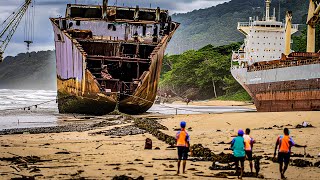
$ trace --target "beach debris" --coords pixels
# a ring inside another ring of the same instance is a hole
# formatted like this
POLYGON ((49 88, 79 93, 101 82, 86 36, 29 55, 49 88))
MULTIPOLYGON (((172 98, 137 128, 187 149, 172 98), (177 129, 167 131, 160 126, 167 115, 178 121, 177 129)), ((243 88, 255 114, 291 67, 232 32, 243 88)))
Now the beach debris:
POLYGON ((105 144, 102 144, 98 146, 94 149, 98 149, 104 145, 105 144))
POLYGON ((258 177, 260 170, 260 161, 262 158, 262 156, 254 156, 253 158, 254 162, 254 166, 256 174, 256 177, 258 177))
POLYGON ((304 121, 300 124, 296 125, 296 128, 304 128, 315 127, 313 125, 305 121, 304 121))
POLYGON ((289 156, 294 157, 298 157, 309 158, 313 158, 315 157, 309 154, 305 154, 307 155, 293 153, 289 156))
MULTIPOLYGON (((228 176, 238 176, 238 175, 235 171, 232 171, 228 172, 220 172, 214 175, 214 177, 219 178, 228 178, 228 176)), ((243 177, 255 177, 259 178, 264 179, 264 176, 260 174, 261 175, 256 176, 256 174, 252 172, 243 172, 243 177)))
POLYGON ((156 147, 155 150, 160 150, 160 147, 156 147))
POLYGON ((171 164, 167 167, 171 168, 174 168, 174 165, 171 164))
POLYGON ((20 176, 22 177, 16 177, 10 179, 12 180, 35 180, 35 177, 33 176, 20 176))
POLYGON ((97 135, 114 136, 119 136, 117 137, 131 135, 144 134, 146 131, 136 127, 137 126, 130 125, 128 126, 116 127, 109 130, 105 130, 92 133, 89 134, 92 135, 97 135))
POLYGON ((146 138, 145 142, 145 146, 144 149, 152 149, 152 140, 150 138, 146 138))
POLYGON ((153 165, 151 164, 146 164, 145 167, 153 167, 153 165))
POLYGON ((217 154, 213 153, 209 148, 204 148, 202 144, 196 144, 192 146, 191 145, 191 149, 193 153, 193 157, 199 157, 203 158, 203 160, 211 161, 216 162, 224 163, 228 163, 232 162, 232 154, 226 154, 222 152, 223 153, 217 154))
POLYGON ((71 153, 66 151, 63 151, 59 152, 54 153, 56 154, 69 154, 71 153))
POLYGON ((231 163, 224 164, 220 163, 217 161, 215 162, 213 162, 212 166, 209 167, 210 170, 234 170, 235 168, 235 167, 234 163, 230 164, 231 163))
POLYGON ((294 159, 291 163, 292 166, 303 167, 309 167, 313 166, 313 163, 309 161, 301 159, 294 159))
POLYGON ((193 171, 197 171, 196 168, 190 168, 186 170, 193 171))
POLYGON ((277 163, 278 161, 279 160, 275 157, 271 156, 265 156, 265 159, 268 160, 273 161, 271 162, 277 163))
POLYGON ((134 178, 124 175, 119 175, 121 176, 116 176, 111 179, 114 180, 144 180, 144 177, 140 176, 136 178, 134 178))
POLYGON ((134 122, 135 126, 136 126, 141 129, 145 130, 149 133, 156 137, 158 139, 165 142, 170 145, 173 146, 176 144, 176 140, 175 137, 170 136, 160 131, 161 130, 168 130, 168 128, 162 125, 155 120, 153 119, 136 119, 134 122))

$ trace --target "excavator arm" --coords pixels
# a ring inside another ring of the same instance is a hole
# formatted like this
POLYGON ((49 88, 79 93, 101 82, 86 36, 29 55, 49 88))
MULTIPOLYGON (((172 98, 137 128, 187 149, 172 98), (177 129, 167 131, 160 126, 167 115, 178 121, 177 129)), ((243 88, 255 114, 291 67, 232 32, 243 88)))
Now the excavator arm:
POLYGON ((12 13, 5 21, 1 23, 0 28, 0 62, 4 61, 3 60, 3 54, 11 39, 14 34, 24 15, 27 12, 28 8, 32 2, 32 0, 25 0, 25 2, 19 7, 17 11, 12 13))

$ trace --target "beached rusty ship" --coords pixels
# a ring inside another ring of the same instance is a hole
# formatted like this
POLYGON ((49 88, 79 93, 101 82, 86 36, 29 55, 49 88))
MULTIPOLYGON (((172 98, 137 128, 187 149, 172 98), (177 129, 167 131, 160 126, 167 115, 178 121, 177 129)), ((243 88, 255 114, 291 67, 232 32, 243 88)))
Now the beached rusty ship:
POLYGON ((320 110, 320 53, 315 51, 315 26, 319 20, 320 7, 316 1, 310 0, 309 16, 307 21, 308 27, 308 35, 307 52, 292 52, 290 48, 291 40, 291 34, 298 30, 297 25, 292 25, 292 12, 287 11, 286 18, 286 23, 276 21, 275 12, 273 17, 269 17, 270 0, 266 0, 266 15, 264 20, 259 20, 254 18, 250 18, 249 22, 244 23, 240 22, 238 25, 238 30, 243 33, 246 37, 244 44, 239 50, 234 52, 232 58, 232 63, 231 72, 233 76, 244 88, 248 92, 252 98, 258 111, 263 111, 267 112, 274 111, 307 111, 320 110))
POLYGON ((108 0, 103 0, 103 5, 90 5, 68 4, 66 10, 66 16, 63 18, 50 18, 53 26, 56 51, 58 99, 58 107, 60 113, 81 113, 86 114, 101 115, 109 113, 116 109, 124 113, 133 114, 137 114, 145 112, 152 106, 155 99, 165 51, 168 43, 178 27, 179 23, 173 22, 167 10, 163 10, 159 8, 151 8, 108 6, 108 0))

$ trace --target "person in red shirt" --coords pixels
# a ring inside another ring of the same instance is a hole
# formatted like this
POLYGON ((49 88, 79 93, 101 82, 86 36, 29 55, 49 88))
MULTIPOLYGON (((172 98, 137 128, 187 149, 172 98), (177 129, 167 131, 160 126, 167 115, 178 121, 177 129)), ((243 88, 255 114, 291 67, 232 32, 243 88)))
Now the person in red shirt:
POLYGON ((177 174, 181 173, 180 172, 180 168, 181 160, 183 160, 183 173, 185 173, 186 163, 187 157, 188 159, 188 155, 190 144, 190 139, 189 135, 185 129, 186 125, 186 122, 184 121, 183 120, 180 124, 181 129, 176 135, 177 144, 176 144, 178 151, 178 167, 177 174))
POLYGON ((279 169, 281 174, 281 179, 286 179, 286 177, 284 175, 288 167, 290 159, 291 148, 292 146, 299 147, 308 147, 296 144, 295 143, 292 138, 292 137, 289 136, 290 133, 288 128, 284 128, 284 135, 282 135, 278 137, 276 142, 274 154, 274 159, 276 156, 276 152, 279 145, 278 154, 279 169), (284 164, 284 169, 283 166, 283 162, 284 164))

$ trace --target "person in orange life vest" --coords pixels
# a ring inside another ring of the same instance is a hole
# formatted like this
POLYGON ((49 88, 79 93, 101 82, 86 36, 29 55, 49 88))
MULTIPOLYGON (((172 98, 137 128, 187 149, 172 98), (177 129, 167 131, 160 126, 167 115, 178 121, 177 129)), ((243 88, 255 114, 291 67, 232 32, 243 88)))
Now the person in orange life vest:
POLYGON ((181 129, 176 135, 177 144, 176 144, 178 151, 178 167, 177 174, 181 173, 180 172, 180 168, 181 160, 183 160, 183 173, 185 173, 186 163, 187 157, 188 159, 188 155, 190 144, 190 139, 189 135, 185 129, 186 125, 186 123, 185 121, 181 121, 180 125, 181 129))
POLYGON ((245 135, 243 136, 245 143, 245 150, 246 156, 249 162, 251 171, 252 173, 253 168, 252 157, 252 153, 253 145, 255 142, 255 140, 254 139, 250 137, 250 130, 248 127, 245 131, 245 135))
POLYGON ((276 142, 274 154, 274 159, 276 156, 276 152, 279 145, 278 154, 279 168, 281 175, 281 179, 286 179, 286 177, 284 175, 288 167, 290 159, 291 148, 292 146, 299 147, 308 147, 296 144, 295 143, 292 138, 292 137, 289 136, 290 132, 289 132, 288 128, 284 128, 284 135, 282 135, 278 137, 276 142), (283 162, 284 164, 284 169, 283 166, 283 162))

